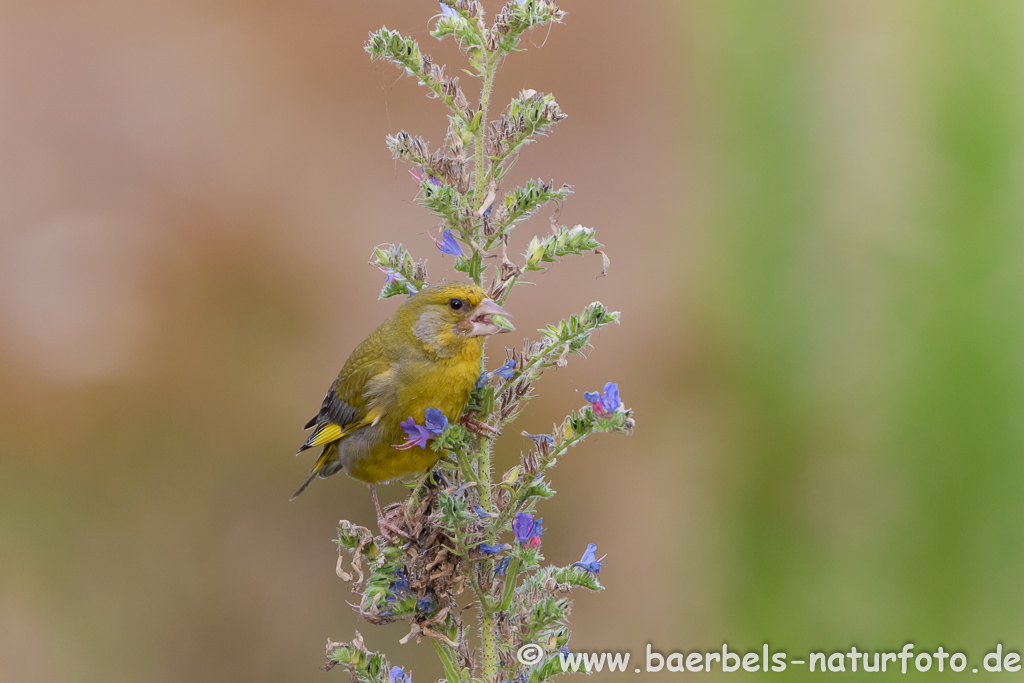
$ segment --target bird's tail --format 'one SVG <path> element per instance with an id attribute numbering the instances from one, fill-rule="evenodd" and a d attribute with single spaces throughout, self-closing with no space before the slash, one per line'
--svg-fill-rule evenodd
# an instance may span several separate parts
<path id="1" fill-rule="evenodd" d="M 334 441 L 325 445 L 323 450 L 317 462 L 309 474 L 306 480 L 290 499 L 293 500 L 301 494 L 309 485 L 313 479 L 319 475 L 322 478 L 329 476 L 340 470 L 341 464 L 338 455 L 338 442 Z"/>

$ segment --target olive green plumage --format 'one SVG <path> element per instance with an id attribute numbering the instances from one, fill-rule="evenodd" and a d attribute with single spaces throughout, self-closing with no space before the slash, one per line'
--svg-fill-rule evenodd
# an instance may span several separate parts
<path id="1" fill-rule="evenodd" d="M 315 477 L 325 478 L 343 470 L 354 478 L 371 484 L 388 481 L 407 473 L 423 471 L 435 463 L 439 455 L 430 449 L 415 447 L 404 450 L 393 448 L 407 439 L 399 423 L 409 418 L 422 425 L 426 408 L 438 408 L 451 422 L 460 419 L 479 374 L 485 336 L 501 331 L 490 319 L 490 315 L 508 313 L 487 298 L 482 289 L 472 284 L 444 283 L 427 287 L 409 298 L 396 312 L 356 347 L 326 394 L 320 411 L 304 427 L 316 429 L 298 452 L 317 446 L 324 447 L 316 464 L 293 498 L 301 493 Z"/>

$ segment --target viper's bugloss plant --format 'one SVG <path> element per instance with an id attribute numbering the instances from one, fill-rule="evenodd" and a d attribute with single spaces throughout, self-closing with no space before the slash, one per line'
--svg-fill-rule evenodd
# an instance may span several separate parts
<path id="1" fill-rule="evenodd" d="M 619 314 L 596 302 L 540 331 L 540 338 L 506 350 L 505 363 L 489 372 L 483 368 L 466 410 L 479 430 L 428 412 L 423 425 L 410 419 L 402 423 L 410 447 L 427 447 L 441 455 L 433 470 L 410 485 L 409 498 L 384 510 L 386 528 L 399 532 L 376 536 L 367 528 L 343 520 L 338 528 L 338 573 L 359 597 L 356 609 L 372 625 L 406 621 L 412 629 L 400 642 L 429 640 L 439 656 L 447 683 L 542 682 L 563 671 L 557 656 L 568 645 L 571 589 L 602 590 L 598 576 L 604 562 L 591 542 L 580 560 L 560 566 L 546 564 L 542 551 L 544 530 L 535 507 L 555 494 L 548 477 L 557 460 L 592 433 L 631 431 L 635 423 L 614 382 L 585 395 L 587 403 L 557 422 L 550 434 L 527 434 L 531 445 L 514 467 L 495 479 L 490 463 L 494 439 L 520 414 L 545 370 L 566 365 L 571 354 L 584 355 L 594 331 L 619 320 Z M 608 259 L 590 227 L 553 225 L 548 235 L 531 237 L 520 258 L 510 252 L 514 229 L 549 204 L 558 205 L 573 193 L 571 186 L 531 180 L 521 187 L 503 188 L 503 182 L 525 146 L 566 118 L 553 96 L 524 89 L 497 117 L 491 118 L 491 94 L 498 65 L 519 47 L 523 34 L 536 27 L 562 22 L 566 13 L 547 0 L 512 0 L 488 23 L 478 0 L 443 0 L 433 22 L 432 37 L 455 40 L 481 90 L 477 104 L 471 104 L 458 79 L 422 51 L 415 40 L 387 28 L 371 33 L 364 47 L 371 57 L 395 63 L 448 108 L 448 132 L 439 148 L 403 130 L 385 140 L 394 157 L 409 163 L 421 205 L 440 220 L 435 247 L 496 302 L 504 303 L 523 276 L 569 256 L 594 252 L 602 257 L 602 275 L 607 273 Z M 361 635 L 348 642 L 328 642 L 326 669 L 343 664 L 360 683 L 409 683 L 409 673 L 366 648 Z M 427 285 L 427 266 L 399 244 L 376 247 L 370 263 L 386 275 L 380 298 L 414 294 Z M 516 658 L 520 646 L 539 645 L 547 656 L 525 665 Z M 555 556 L 576 558 L 579 548 L 550 549 Z M 466 613 L 478 621 L 477 629 L 464 622 Z M 462 609 L 468 598 L 476 605 L 472 612 Z M 479 633 L 479 643 L 470 644 L 471 633 Z"/>

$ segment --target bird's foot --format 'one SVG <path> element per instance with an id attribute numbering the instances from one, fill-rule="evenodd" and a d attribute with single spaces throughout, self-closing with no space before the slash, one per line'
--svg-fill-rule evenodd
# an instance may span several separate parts
<path id="1" fill-rule="evenodd" d="M 391 534 L 395 534 L 402 537 L 408 541 L 413 541 L 412 537 L 407 533 L 390 522 L 386 517 L 380 516 L 377 520 L 379 531 L 389 543 L 393 543 L 394 539 Z"/>
<path id="2" fill-rule="evenodd" d="M 411 536 L 390 522 L 382 511 L 377 498 L 376 486 L 370 483 L 369 487 L 371 494 L 372 501 L 374 505 L 377 516 L 378 527 L 380 532 L 388 542 L 393 542 L 393 539 L 389 532 L 394 533 L 412 542 Z"/>
<path id="3" fill-rule="evenodd" d="M 486 423 L 472 417 L 468 414 L 464 414 L 460 419 L 460 423 L 471 433 L 484 437 L 500 435 L 500 431 Z"/>

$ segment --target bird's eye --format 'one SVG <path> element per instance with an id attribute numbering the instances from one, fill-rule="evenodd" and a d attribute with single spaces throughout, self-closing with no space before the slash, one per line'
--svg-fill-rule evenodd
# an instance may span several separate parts
<path id="1" fill-rule="evenodd" d="M 454 298 L 449 301 L 449 305 L 452 310 L 457 310 L 461 309 L 463 305 L 463 300 L 456 298 Z"/>

